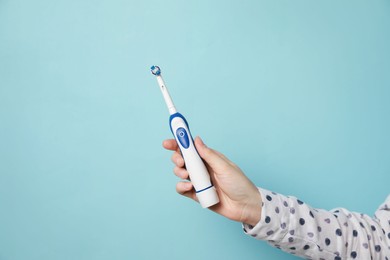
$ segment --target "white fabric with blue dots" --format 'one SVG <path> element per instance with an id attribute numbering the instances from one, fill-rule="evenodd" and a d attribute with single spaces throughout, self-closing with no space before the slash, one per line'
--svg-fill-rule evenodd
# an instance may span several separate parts
<path id="1" fill-rule="evenodd" d="M 329 211 L 310 207 L 310 206 L 294 197 L 281 195 L 264 189 L 259 188 L 263 200 L 261 218 L 258 224 L 254 226 L 243 224 L 244 232 L 251 236 L 261 240 L 265 240 L 275 247 L 292 254 L 309 259 L 379 259 L 390 260 L 390 195 L 376 212 L 373 218 L 367 215 L 353 212 L 340 208 Z"/>

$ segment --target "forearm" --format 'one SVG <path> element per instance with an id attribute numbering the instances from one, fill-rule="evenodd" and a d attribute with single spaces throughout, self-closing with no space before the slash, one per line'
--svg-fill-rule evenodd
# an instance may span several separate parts
<path id="1" fill-rule="evenodd" d="M 293 254 L 310 258 L 339 259 L 351 258 L 356 257 L 356 259 L 368 259 L 372 256 L 376 259 L 385 259 L 386 255 L 384 251 L 388 250 L 386 233 L 375 219 L 373 219 L 366 215 L 350 212 L 344 209 L 329 211 L 313 208 L 299 200 L 295 198 L 273 193 L 263 189 L 259 189 L 261 196 L 263 200 L 260 221 L 254 225 L 244 224 L 244 231 L 255 238 L 268 241 L 272 245 Z"/>

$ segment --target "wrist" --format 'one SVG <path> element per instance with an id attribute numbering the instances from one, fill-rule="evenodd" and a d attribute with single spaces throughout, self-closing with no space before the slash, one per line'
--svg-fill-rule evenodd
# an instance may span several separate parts
<path id="1" fill-rule="evenodd" d="M 242 222 L 246 224 L 248 224 L 254 226 L 260 221 L 261 217 L 261 210 L 262 200 L 261 195 L 257 188 L 255 188 L 255 191 L 253 195 L 245 206 L 244 208 L 244 212 Z"/>

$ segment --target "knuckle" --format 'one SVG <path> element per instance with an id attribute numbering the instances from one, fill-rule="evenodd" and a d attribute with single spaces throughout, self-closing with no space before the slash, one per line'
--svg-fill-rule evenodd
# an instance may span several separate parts
<path id="1" fill-rule="evenodd" d="M 183 190 L 182 190 L 180 182 L 178 184 L 177 182 L 176 188 L 176 192 L 182 195 L 183 194 Z"/>
<path id="2" fill-rule="evenodd" d="M 176 161 L 179 155 L 178 155 L 176 152 L 172 154 L 171 159 L 175 164 L 176 162 Z"/>
<path id="3" fill-rule="evenodd" d="M 174 174 L 177 176 L 181 175 L 180 174 L 180 169 L 177 167 L 176 166 L 173 170 Z"/>

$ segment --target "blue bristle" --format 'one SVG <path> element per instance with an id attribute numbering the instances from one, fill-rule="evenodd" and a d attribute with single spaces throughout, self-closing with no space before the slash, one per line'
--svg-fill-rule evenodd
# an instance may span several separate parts
<path id="1" fill-rule="evenodd" d="M 161 73 L 161 71 L 159 67 L 158 66 L 154 66 L 154 64 L 151 68 L 151 71 L 153 75 L 159 76 Z"/>

